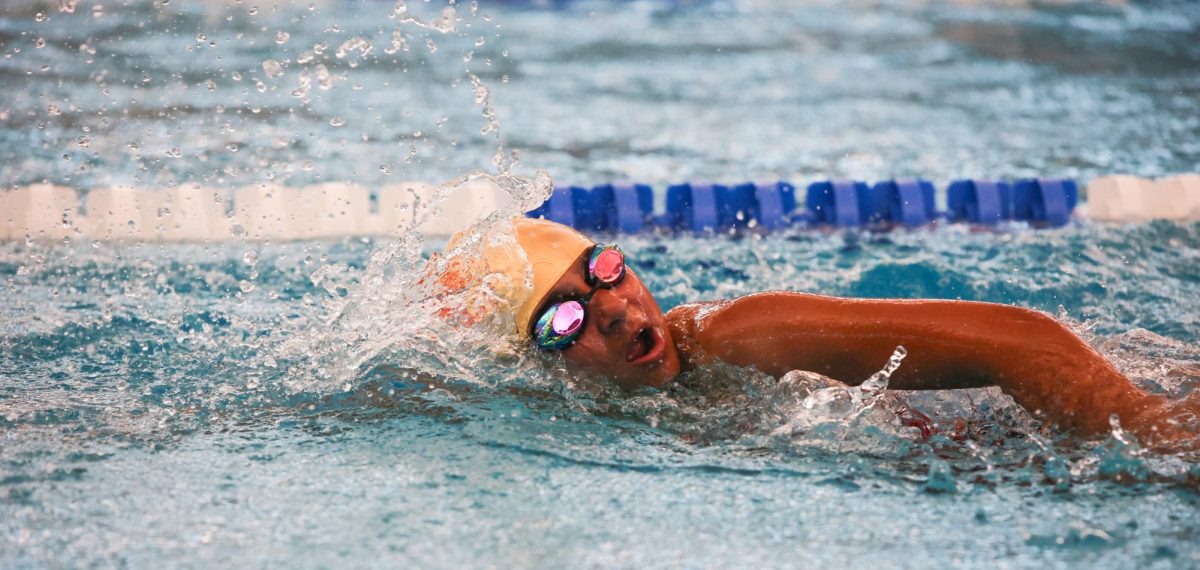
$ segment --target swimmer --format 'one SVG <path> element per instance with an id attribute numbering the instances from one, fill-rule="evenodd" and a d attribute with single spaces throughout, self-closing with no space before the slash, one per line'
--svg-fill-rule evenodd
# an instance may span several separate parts
<path id="1" fill-rule="evenodd" d="M 569 369 L 606 376 L 622 387 L 664 387 L 681 373 L 719 361 L 758 370 L 777 378 L 793 370 L 813 371 L 843 381 L 868 378 L 899 344 L 908 349 L 904 365 L 891 376 L 890 389 L 935 390 L 998 386 L 1035 416 L 1084 436 L 1108 433 L 1112 414 L 1147 446 L 1164 451 L 1197 450 L 1200 391 L 1179 401 L 1140 390 L 1101 355 L 1054 318 L 1034 310 L 992 303 L 946 300 L 898 300 L 841 298 L 785 291 L 762 292 L 735 299 L 684 304 L 664 314 L 617 245 L 596 243 L 571 228 L 545 220 L 514 219 L 515 241 L 523 256 L 501 247 L 483 250 L 491 271 L 519 266 L 531 276 L 531 287 L 507 289 L 517 334 L 536 350 L 560 352 Z"/>

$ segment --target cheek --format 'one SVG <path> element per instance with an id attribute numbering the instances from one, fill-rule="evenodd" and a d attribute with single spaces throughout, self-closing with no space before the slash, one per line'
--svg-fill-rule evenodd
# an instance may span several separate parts
<path id="1" fill-rule="evenodd" d="M 564 357 L 568 363 L 594 371 L 605 371 L 612 365 L 613 359 L 610 353 L 610 347 L 605 344 L 601 336 L 591 330 L 591 334 L 586 334 L 578 341 L 563 353 Z"/>

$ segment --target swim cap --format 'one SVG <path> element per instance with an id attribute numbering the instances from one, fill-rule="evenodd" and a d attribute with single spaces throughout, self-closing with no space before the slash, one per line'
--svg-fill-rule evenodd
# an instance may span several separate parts
<path id="1" fill-rule="evenodd" d="M 515 217 L 511 224 L 511 234 L 505 231 L 488 231 L 481 235 L 465 231 L 455 235 L 440 258 L 431 259 L 437 282 L 445 293 L 468 290 L 485 291 L 486 295 L 472 295 L 463 300 L 468 306 L 453 307 L 471 323 L 484 319 L 483 313 L 498 309 L 501 303 L 513 312 L 517 336 L 528 338 L 534 312 L 545 299 L 557 281 L 573 267 L 585 250 L 593 246 L 594 242 L 570 227 L 546 220 Z"/>
<path id="2" fill-rule="evenodd" d="M 529 334 L 535 310 L 545 299 L 556 282 L 573 267 L 585 250 L 593 246 L 594 242 L 568 226 L 541 219 L 521 218 L 513 221 L 517 240 L 524 253 L 532 275 L 532 292 L 516 309 L 516 321 L 519 335 L 526 338 Z"/>

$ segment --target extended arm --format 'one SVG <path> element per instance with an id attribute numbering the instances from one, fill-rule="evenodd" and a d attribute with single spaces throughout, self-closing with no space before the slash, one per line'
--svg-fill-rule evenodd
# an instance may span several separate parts
<path id="1" fill-rule="evenodd" d="M 897 300 L 847 299 L 786 292 L 766 292 L 723 303 L 692 304 L 675 308 L 667 315 L 674 336 L 689 367 L 714 358 L 738 365 L 753 366 L 778 377 L 793 369 L 811 370 L 848 382 L 861 381 L 880 368 L 897 344 L 909 351 L 902 367 L 891 377 L 891 387 L 898 389 L 948 389 L 998 385 L 1025 408 L 1067 428 L 1091 434 L 1107 431 L 1109 414 L 1117 413 L 1125 425 L 1145 439 L 1158 440 L 1174 427 L 1156 413 L 1170 404 L 1165 398 L 1143 393 L 1097 352 L 1055 319 L 1036 311 L 1000 304 L 939 300 Z"/>

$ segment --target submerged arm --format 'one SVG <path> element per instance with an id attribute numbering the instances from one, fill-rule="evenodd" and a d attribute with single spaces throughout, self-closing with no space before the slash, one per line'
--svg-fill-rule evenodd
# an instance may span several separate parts
<path id="1" fill-rule="evenodd" d="M 902 367 L 891 377 L 891 388 L 913 390 L 966 388 L 997 385 L 1028 410 L 1067 428 L 1090 434 L 1109 430 L 1108 417 L 1114 413 L 1141 437 L 1155 439 L 1173 427 L 1155 419 L 1169 402 L 1163 397 L 1146 394 L 1137 388 L 1109 362 L 1059 322 L 1042 313 L 1017 307 L 988 303 L 941 300 L 899 300 L 847 299 L 786 292 L 765 292 L 728 302 L 685 305 L 671 310 L 667 318 L 688 367 L 714 358 L 737 365 L 752 366 L 777 377 L 796 369 L 818 372 L 844 381 L 859 382 L 878 370 L 898 344 L 909 352 Z"/>

